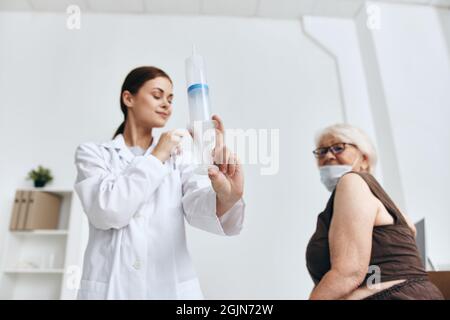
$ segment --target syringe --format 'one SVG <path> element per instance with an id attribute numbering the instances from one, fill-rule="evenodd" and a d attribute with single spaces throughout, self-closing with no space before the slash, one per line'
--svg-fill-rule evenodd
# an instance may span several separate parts
<path id="1" fill-rule="evenodd" d="M 206 77 L 205 63 L 203 57 L 197 54 L 195 46 L 192 47 L 192 56 L 186 59 L 185 63 L 186 71 L 187 89 L 189 108 L 190 131 L 193 133 L 194 147 L 194 160 L 198 165 L 196 172 L 199 174 L 207 174 L 208 166 L 214 164 L 211 155 L 215 137 L 214 124 L 211 119 L 211 115 L 209 93 L 209 88 Z"/>

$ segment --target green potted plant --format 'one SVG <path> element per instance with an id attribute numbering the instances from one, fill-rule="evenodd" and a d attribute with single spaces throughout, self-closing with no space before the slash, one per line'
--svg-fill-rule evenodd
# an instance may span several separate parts
<path id="1" fill-rule="evenodd" d="M 34 186 L 38 188 L 39 187 L 44 187 L 47 183 L 52 181 L 53 177 L 49 169 L 47 169 L 39 165 L 37 169 L 33 170 L 31 170 L 28 174 L 28 179 L 34 181 Z"/>

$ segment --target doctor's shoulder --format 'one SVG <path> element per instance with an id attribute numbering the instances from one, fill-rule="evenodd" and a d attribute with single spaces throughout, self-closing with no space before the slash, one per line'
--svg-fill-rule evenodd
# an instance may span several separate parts
<path id="1" fill-rule="evenodd" d="M 77 164 L 83 162 L 97 162 L 101 161 L 102 162 L 107 163 L 110 156 L 107 146 L 108 142 L 95 142 L 89 141 L 91 142 L 80 143 L 82 144 L 78 145 L 75 151 L 75 163 Z"/>

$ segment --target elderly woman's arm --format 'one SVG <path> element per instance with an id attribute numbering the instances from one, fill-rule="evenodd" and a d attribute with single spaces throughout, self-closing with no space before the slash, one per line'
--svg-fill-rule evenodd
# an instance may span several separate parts
<path id="1" fill-rule="evenodd" d="M 359 175 L 350 173 L 341 178 L 337 187 L 335 196 L 333 216 L 330 227 L 329 236 L 329 240 L 331 264 L 331 269 L 325 275 L 310 295 L 310 299 L 344 299 L 361 285 L 367 272 L 370 259 L 372 242 L 372 233 L 375 220 L 379 207 L 376 199 L 365 182 Z"/>

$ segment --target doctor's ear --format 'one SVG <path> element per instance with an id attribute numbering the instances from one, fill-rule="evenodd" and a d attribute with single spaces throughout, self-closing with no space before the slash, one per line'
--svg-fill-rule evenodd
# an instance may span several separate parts
<path id="1" fill-rule="evenodd" d="M 124 92 L 123 90 L 122 97 L 123 103 L 128 107 L 133 107 L 134 98 L 132 94 L 127 90 L 125 90 Z"/>

